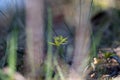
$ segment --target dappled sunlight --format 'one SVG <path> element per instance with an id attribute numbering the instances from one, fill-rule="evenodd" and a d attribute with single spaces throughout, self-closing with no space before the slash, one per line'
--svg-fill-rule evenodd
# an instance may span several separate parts
<path id="1" fill-rule="evenodd" d="M 105 9 L 113 7 L 115 7 L 115 0 L 93 0 L 93 1 L 96 6 L 100 6 L 101 8 Z"/>

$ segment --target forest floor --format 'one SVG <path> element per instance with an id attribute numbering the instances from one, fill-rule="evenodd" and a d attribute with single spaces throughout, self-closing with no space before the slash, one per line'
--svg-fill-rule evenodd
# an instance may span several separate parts
<path id="1" fill-rule="evenodd" d="M 93 58 L 93 60 L 91 60 L 90 64 L 87 70 L 88 70 L 87 80 L 120 80 L 120 59 L 119 52 L 120 48 L 119 47 L 115 49 L 109 49 L 111 48 L 105 49 L 100 49 L 98 53 L 97 57 Z"/>

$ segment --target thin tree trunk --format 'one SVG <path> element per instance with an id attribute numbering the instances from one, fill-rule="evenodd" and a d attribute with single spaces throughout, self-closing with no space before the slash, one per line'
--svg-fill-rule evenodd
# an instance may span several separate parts
<path id="1" fill-rule="evenodd" d="M 26 0 L 26 24 L 27 40 L 27 51 L 26 49 L 27 55 L 26 53 L 27 57 L 26 55 L 27 59 L 27 67 L 30 72 L 29 74 L 34 77 L 40 76 L 39 75 L 37 71 L 39 71 L 41 63 L 43 62 L 43 25 L 44 27 L 43 22 L 43 17 L 44 7 L 43 0 Z M 32 79 L 32 78 L 30 80 L 38 80 L 34 78 Z"/>
<path id="2" fill-rule="evenodd" d="M 89 19 L 90 9 L 91 1 L 93 0 L 75 0 L 76 10 L 76 14 L 75 18 L 76 22 L 76 29 L 75 44 L 74 57 L 73 61 L 72 68 L 70 71 L 70 73 L 69 80 L 84 80 L 83 76 L 83 72 L 87 63 L 88 59 L 89 50 L 90 44 L 90 26 Z"/>

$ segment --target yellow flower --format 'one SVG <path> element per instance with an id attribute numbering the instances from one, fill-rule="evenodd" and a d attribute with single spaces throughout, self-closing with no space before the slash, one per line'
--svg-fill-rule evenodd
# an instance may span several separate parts
<path id="1" fill-rule="evenodd" d="M 54 42 L 49 42 L 49 44 L 54 45 L 58 47 L 63 44 L 67 43 L 67 38 L 65 38 L 62 36 L 58 36 L 54 38 Z"/>

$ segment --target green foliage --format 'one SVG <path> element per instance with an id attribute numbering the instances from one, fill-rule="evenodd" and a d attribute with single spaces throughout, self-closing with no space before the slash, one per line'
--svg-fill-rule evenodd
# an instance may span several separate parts
<path id="1" fill-rule="evenodd" d="M 49 42 L 49 44 L 54 45 L 57 47 L 60 47 L 60 45 L 68 43 L 67 42 L 67 38 L 65 38 L 62 36 L 58 36 L 54 38 L 54 42 Z"/>
<path id="2" fill-rule="evenodd" d="M 110 52 L 104 52 L 106 53 L 102 53 L 104 54 L 104 58 L 106 59 L 111 57 L 114 56 L 115 56 L 115 54 Z"/>
<path id="3" fill-rule="evenodd" d="M 9 80 L 13 80 L 14 74 L 16 71 L 16 65 L 17 59 L 17 55 L 16 50 L 17 52 L 17 47 L 18 33 L 18 29 L 14 28 L 11 34 L 10 40 L 8 42 L 8 47 L 7 45 L 8 53 L 8 66 L 10 69 L 9 74 L 8 72 Z"/>
<path id="4" fill-rule="evenodd" d="M 15 80 L 13 79 L 14 77 L 14 73 L 16 72 L 16 68 L 17 54 L 16 53 L 17 47 L 18 33 L 18 29 L 14 28 L 10 36 L 10 38 L 7 42 L 7 46 L 5 58 L 7 58 L 8 66 L 9 69 L 8 74 L 5 74 L 1 69 L 0 72 L 0 80 Z M 5 60 L 6 62 L 6 59 Z"/>
<path id="5" fill-rule="evenodd" d="M 60 46 L 66 43 L 67 42 L 67 38 L 65 38 L 62 36 L 58 36 L 54 38 L 54 42 L 52 42 L 52 31 L 53 33 L 52 28 L 52 16 L 51 9 L 49 6 L 47 10 L 48 12 L 48 27 L 47 25 L 48 30 L 48 34 L 47 38 L 48 46 L 47 55 L 47 59 L 44 66 L 45 67 L 44 71 L 46 75 L 45 78 L 45 80 L 54 80 L 52 79 L 57 80 L 58 80 L 60 76 L 61 80 L 65 80 L 64 79 L 60 66 L 59 66 L 57 61 L 58 55 L 61 51 L 62 53 L 62 50 Z M 58 74 L 57 72 L 55 76 L 56 77 L 52 77 L 54 70 L 55 72 L 55 66 L 57 69 Z M 53 51 L 51 50 L 53 50 L 53 46 L 56 46 L 57 50 L 56 48 L 55 55 L 53 55 Z"/>

